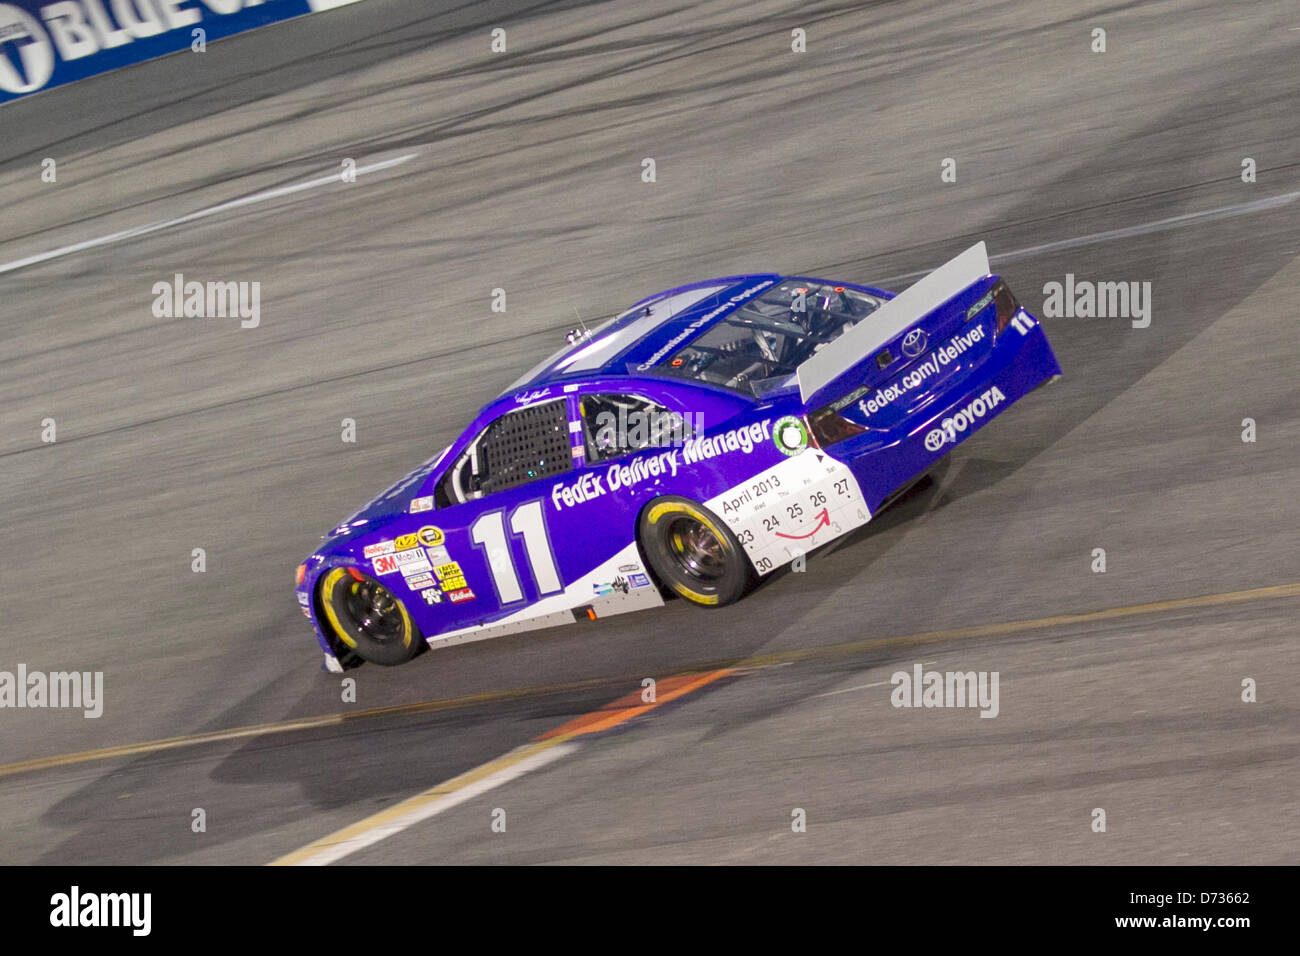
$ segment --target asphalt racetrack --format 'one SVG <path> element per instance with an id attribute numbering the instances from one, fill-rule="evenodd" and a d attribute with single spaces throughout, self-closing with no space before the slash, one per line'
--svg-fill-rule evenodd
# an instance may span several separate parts
<path id="1" fill-rule="evenodd" d="M 1294 863 L 1300 856 L 1300 453 L 1300 15 L 1284 0 L 1105 2 L 437 3 L 367 0 L 0 107 L 0 669 L 103 671 L 104 714 L 26 709 L 0 711 L 0 863 L 37 863 L 347 863 Z M 440 650 L 403 667 L 356 669 L 356 702 L 344 702 L 290 593 L 295 566 L 344 515 L 452 440 L 480 406 L 561 343 L 577 312 L 590 324 L 655 291 L 706 277 L 771 269 L 900 288 L 979 239 L 1028 309 L 1042 315 L 1047 282 L 1149 282 L 1151 318 L 1043 318 L 1065 373 L 958 448 L 932 477 L 860 531 L 732 606 L 709 613 L 686 605 Z M 173 277 L 261 282 L 260 322 L 155 318 L 151 287 Z M 894 708 L 890 675 L 916 666 L 1000 674 L 999 710 Z M 682 695 L 557 745 L 543 736 L 640 691 L 645 677 Z M 507 53 L 490 52 L 492 28 L 507 29 Z M 56 159 L 57 183 L 41 182 L 42 159 Z M 793 29 L 807 30 L 807 53 L 791 52 Z M 506 289 L 507 312 L 490 311 L 494 288 Z M 356 161 L 356 182 L 336 180 L 345 159 Z"/>

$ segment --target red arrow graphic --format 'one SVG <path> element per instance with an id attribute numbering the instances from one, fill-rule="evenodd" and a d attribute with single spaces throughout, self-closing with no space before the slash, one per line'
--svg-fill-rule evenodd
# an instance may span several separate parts
<path id="1" fill-rule="evenodd" d="M 810 537 L 823 527 L 829 526 L 830 522 L 828 509 L 824 508 L 819 514 L 819 519 L 815 527 L 805 534 L 799 535 L 790 535 L 779 532 L 775 532 L 777 536 L 789 539 L 802 539 Z"/>

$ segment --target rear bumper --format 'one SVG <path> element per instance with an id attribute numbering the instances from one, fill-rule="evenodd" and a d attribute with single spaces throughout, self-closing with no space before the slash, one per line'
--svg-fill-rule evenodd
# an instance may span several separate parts
<path id="1" fill-rule="evenodd" d="M 1024 337 L 1008 325 L 989 355 L 972 376 L 933 397 L 922 410 L 907 418 L 887 434 L 872 432 L 834 444 L 826 450 L 851 468 L 873 513 L 890 494 L 933 466 L 955 447 L 1036 388 L 1063 373 L 1040 324 L 1036 324 Z"/>

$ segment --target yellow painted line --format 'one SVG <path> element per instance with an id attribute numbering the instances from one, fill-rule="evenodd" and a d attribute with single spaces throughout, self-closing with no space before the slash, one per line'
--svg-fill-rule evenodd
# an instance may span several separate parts
<path id="1" fill-rule="evenodd" d="M 446 711 L 487 704 L 538 698 L 576 691 L 638 683 L 645 674 L 626 674 L 571 682 L 504 690 L 242 727 L 39 758 L 0 765 L 0 776 L 62 767 L 100 760 L 130 757 L 203 744 L 252 738 L 346 724 L 350 721 Z M 1300 582 L 1289 584 L 1018 621 L 918 633 L 904 636 L 860 640 L 721 660 L 682 663 L 682 670 L 700 671 L 765 667 L 802 661 L 836 659 L 880 648 L 1004 635 L 1058 627 L 1194 609 L 1300 597 Z"/>
<path id="2" fill-rule="evenodd" d="M 1300 582 L 1254 589 L 1208 595 L 1011 622 L 934 631 L 881 639 L 870 639 L 757 655 L 738 661 L 729 662 L 732 667 L 763 667 L 808 660 L 829 660 L 878 648 L 1003 635 L 1077 624 L 1093 623 L 1135 616 L 1177 612 L 1190 609 L 1230 605 L 1262 600 L 1300 597 Z M 723 665 L 706 663 L 691 666 L 706 667 Z"/>
<path id="3" fill-rule="evenodd" d="M 273 861 L 271 866 L 308 865 L 326 865 L 373 844 L 411 826 L 565 755 L 576 748 L 568 745 L 569 737 L 556 737 L 524 746 L 325 837 Z"/>
<path id="4" fill-rule="evenodd" d="M 0 765 L 0 776 L 55 768 L 100 760 L 130 757 L 210 743 L 245 739 L 346 724 L 353 721 L 379 717 L 439 712 L 490 703 L 504 702 L 609 686 L 625 685 L 630 678 L 619 676 L 526 688 L 486 692 L 436 700 L 389 706 L 214 731 L 46 757 Z"/>
<path id="5" fill-rule="evenodd" d="M 526 745 L 318 840 L 274 861 L 270 865 L 325 865 L 349 855 L 562 757 L 578 749 L 570 742 L 578 737 L 608 730 L 729 675 L 732 671 L 723 670 L 706 673 L 682 675 L 659 682 L 654 702 L 642 702 L 639 691 L 621 698 L 585 716 L 569 722 Z"/>
<path id="6" fill-rule="evenodd" d="M 343 723 L 343 715 L 329 715 L 219 731 L 193 734 L 138 743 L 32 759 L 8 764 L 0 765 L 0 776 L 61 767 L 98 760 L 128 757 L 215 742 L 227 741 L 334 725 Z"/>

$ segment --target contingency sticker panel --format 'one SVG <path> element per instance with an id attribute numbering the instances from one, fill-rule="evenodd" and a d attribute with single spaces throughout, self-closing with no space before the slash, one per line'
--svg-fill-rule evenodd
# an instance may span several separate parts
<path id="1" fill-rule="evenodd" d="M 847 466 L 815 448 L 809 448 L 750 478 L 704 503 L 724 520 L 744 546 L 759 574 L 763 575 L 867 522 L 871 516 L 855 477 Z"/>

